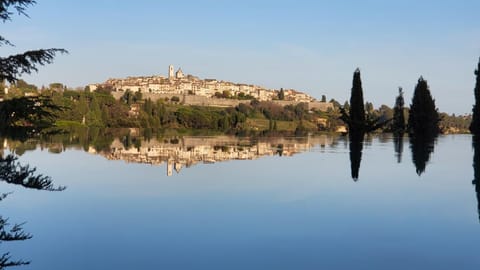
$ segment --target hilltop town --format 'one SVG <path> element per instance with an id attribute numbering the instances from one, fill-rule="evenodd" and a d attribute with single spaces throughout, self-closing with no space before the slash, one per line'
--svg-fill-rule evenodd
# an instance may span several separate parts
<path id="1" fill-rule="evenodd" d="M 314 98 L 306 93 L 291 89 L 268 89 L 264 87 L 256 85 L 240 83 L 236 83 L 213 79 L 201 79 L 192 75 L 185 75 L 180 67 L 175 73 L 173 65 L 168 66 L 168 78 L 160 75 L 151 76 L 129 77 L 121 79 L 109 79 L 102 83 L 87 85 L 88 91 L 95 91 L 99 89 L 109 89 L 118 100 L 126 91 L 137 92 L 141 93 L 146 97 L 153 99 L 177 97 L 183 97 L 182 102 L 188 105 L 208 105 L 224 107 L 235 106 L 243 102 L 254 99 L 261 101 L 277 101 L 283 105 L 303 103 L 310 103 L 312 107 L 325 110 L 332 105 L 325 102 L 319 102 Z M 218 102 L 210 98 L 227 99 L 231 100 L 228 102 Z"/>

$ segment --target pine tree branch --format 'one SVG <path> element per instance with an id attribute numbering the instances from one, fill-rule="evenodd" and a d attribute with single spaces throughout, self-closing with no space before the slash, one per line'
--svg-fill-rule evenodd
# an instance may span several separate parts
<path id="1" fill-rule="evenodd" d="M 5 58 L 0 58 L 0 81 L 6 80 L 11 83 L 13 83 L 18 80 L 18 76 L 25 73 L 28 74 L 38 71 L 36 65 L 43 65 L 52 63 L 54 58 L 57 53 L 69 53 L 64 49 L 53 48 L 49 49 L 43 49 L 25 52 L 25 53 L 14 55 L 9 56 Z"/>
<path id="2" fill-rule="evenodd" d="M 28 16 L 25 11 L 28 6 L 31 5 L 36 4 L 36 0 L 0 0 L 0 19 L 4 21 L 11 20 L 11 16 L 13 15 L 13 12 L 9 11 L 9 8 L 14 8 L 17 12 L 19 14 L 28 17 Z"/>

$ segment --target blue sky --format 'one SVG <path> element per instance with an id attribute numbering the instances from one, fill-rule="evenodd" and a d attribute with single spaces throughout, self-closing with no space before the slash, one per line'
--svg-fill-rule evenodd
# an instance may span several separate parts
<path id="1" fill-rule="evenodd" d="M 11 22 L 6 22 L 1 33 L 15 44 L 15 48 L 2 47 L 2 55 L 38 48 L 61 47 L 69 50 L 71 54 L 58 57 L 53 65 L 42 67 L 38 73 L 23 78 L 38 85 L 61 82 L 73 87 L 104 81 L 109 78 L 139 75 L 166 74 L 169 63 L 182 68 L 184 72 L 206 78 L 212 78 L 257 84 L 270 88 L 296 88 L 319 98 L 324 94 L 342 102 L 349 98 L 353 71 L 359 66 L 362 72 L 365 99 L 374 103 L 377 108 L 382 104 L 393 105 L 398 86 L 402 86 L 409 104 L 417 79 L 422 75 L 428 82 L 440 110 L 458 114 L 470 112 L 473 101 L 474 71 L 480 55 L 480 26 L 478 22 L 479 1 L 426 1 L 381 1 L 377 0 L 347 1 L 152 1 L 145 0 L 131 1 L 98 0 L 94 1 L 52 0 L 39 0 L 37 4 L 28 9 L 29 18 L 15 16 Z"/>

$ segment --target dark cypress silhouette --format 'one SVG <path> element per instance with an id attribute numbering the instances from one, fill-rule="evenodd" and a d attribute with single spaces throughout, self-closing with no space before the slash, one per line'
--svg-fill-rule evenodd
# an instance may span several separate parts
<path id="1" fill-rule="evenodd" d="M 352 131 L 364 131 L 365 125 L 365 112 L 362 86 L 360 70 L 358 68 L 354 73 L 353 81 L 352 85 L 350 103 L 350 122 L 351 126 L 350 127 Z"/>
<path id="2" fill-rule="evenodd" d="M 340 108 L 341 112 L 340 119 L 347 124 L 349 132 L 361 133 L 370 132 L 383 126 L 387 124 L 391 120 L 380 122 L 380 117 L 376 118 L 371 117 L 366 115 L 365 107 L 364 103 L 361 76 L 360 70 L 357 68 L 354 73 L 353 78 L 350 101 L 349 108 L 347 108 L 347 102 L 344 107 Z"/>
<path id="3" fill-rule="evenodd" d="M 479 216 L 479 221 L 480 219 L 480 137 L 476 135 L 472 137 L 472 145 L 474 150 L 473 161 L 474 175 L 474 179 L 471 183 L 475 186 L 475 190 L 477 199 L 477 209 Z"/>
<path id="4" fill-rule="evenodd" d="M 403 89 L 399 86 L 399 94 L 396 99 L 394 107 L 394 112 L 393 119 L 391 127 L 391 131 L 393 132 L 394 139 L 393 137 L 395 151 L 398 164 L 401 163 L 403 150 L 403 139 L 406 128 L 405 118 L 404 113 L 404 106 Z"/>
<path id="5" fill-rule="evenodd" d="M 475 103 L 472 110 L 473 111 L 473 115 L 471 124 L 469 130 L 470 128 L 471 133 L 476 135 L 480 135 L 480 75 L 479 77 L 480 69 L 480 58 L 477 69 L 474 72 L 476 76 L 476 83 L 474 91 L 475 99 Z"/>
<path id="6" fill-rule="evenodd" d="M 363 146 L 363 139 L 367 128 L 364 104 L 363 93 L 360 70 L 358 68 L 354 71 L 351 93 L 350 103 L 347 109 L 347 101 L 342 109 L 341 107 L 341 119 L 348 125 L 349 135 L 350 162 L 351 164 L 351 175 L 355 182 L 358 180 Z"/>
<path id="7" fill-rule="evenodd" d="M 395 133 L 404 133 L 406 128 L 405 122 L 404 109 L 404 104 L 403 91 L 401 87 L 399 89 L 399 95 L 397 96 L 394 108 L 394 113 L 392 125 L 392 132 Z"/>
<path id="8" fill-rule="evenodd" d="M 435 105 L 435 102 L 431 95 L 427 82 L 421 76 L 420 78 L 414 92 L 408 120 L 408 128 L 410 135 L 419 136 L 427 135 L 436 137 L 439 132 L 439 122 L 440 120 L 438 111 Z"/>
<path id="9" fill-rule="evenodd" d="M 348 113 L 345 109 L 346 108 L 342 108 L 342 114 L 341 118 L 348 126 L 350 132 L 364 132 L 366 123 L 363 93 L 361 78 L 360 70 L 357 68 L 354 73 L 353 78 L 351 93 L 350 102 L 350 109 Z"/>
<path id="10" fill-rule="evenodd" d="M 413 162 L 415 165 L 417 174 L 421 175 L 425 170 L 431 154 L 434 150 L 434 146 L 435 140 L 439 133 L 439 114 L 429 90 L 427 82 L 421 77 L 420 77 L 413 96 L 408 122 L 408 131 L 409 131 Z"/>

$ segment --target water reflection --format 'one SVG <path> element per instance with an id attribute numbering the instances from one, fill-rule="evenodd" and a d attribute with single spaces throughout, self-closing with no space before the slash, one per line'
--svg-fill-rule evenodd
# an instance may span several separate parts
<path id="1" fill-rule="evenodd" d="M 362 152 L 364 140 L 365 133 L 363 132 L 350 132 L 349 135 L 349 144 L 350 154 L 351 172 L 351 176 L 355 182 L 358 180 L 361 161 L 362 156 Z"/>
<path id="2" fill-rule="evenodd" d="M 38 146 L 42 149 L 46 148 L 49 152 L 59 153 L 68 148 L 82 149 L 91 154 L 100 155 L 110 160 L 121 160 L 131 163 L 141 163 L 155 165 L 166 165 L 166 176 L 172 176 L 175 172 L 180 173 L 184 168 L 188 168 L 197 164 L 209 164 L 233 160 L 252 160 L 267 156 L 291 156 L 298 153 L 309 151 L 315 147 L 319 146 L 322 152 L 326 146 L 334 148 L 337 143 L 337 137 L 333 135 L 323 135 L 296 137 L 240 137 L 224 135 L 218 136 L 200 136 L 157 134 L 147 133 L 143 130 L 134 129 L 124 130 L 100 130 L 90 129 L 38 137 L 21 142 L 4 138 L 4 147 L 7 147 L 17 154 L 21 155 L 28 150 L 34 150 Z"/>
<path id="3" fill-rule="evenodd" d="M 393 139 L 395 155 L 397 160 L 397 163 L 401 163 L 402 162 L 403 148 L 403 142 L 404 134 L 403 132 L 393 133 Z"/>
<path id="4" fill-rule="evenodd" d="M 22 164 L 18 162 L 18 158 L 14 153 L 5 154 L 3 148 L 0 148 L 0 182 L 4 182 L 8 184 L 20 186 L 24 188 L 31 189 L 49 191 L 62 191 L 66 188 L 64 186 L 55 187 L 51 178 L 48 176 L 36 173 L 36 168 L 32 167 L 27 164 Z M 24 231 L 22 227 L 23 223 L 19 224 L 9 224 L 8 219 L 0 215 L 0 245 L 5 242 L 24 241 L 32 238 L 32 235 Z M 0 269 L 4 269 L 8 267 L 27 265 L 31 262 L 21 259 L 13 259 L 9 252 L 4 252 L 0 257 Z M 9 134 L 9 138 L 16 140 L 23 140 L 33 135 L 33 133 L 28 134 L 26 129 L 25 132 L 15 132 L 16 136 Z M 0 191 L 0 203 L 12 194 L 11 192 L 1 193 Z M 1 135 L 5 136 L 5 131 Z"/>
<path id="5" fill-rule="evenodd" d="M 421 174 L 425 172 L 428 163 L 430 159 L 430 157 L 434 150 L 435 136 L 426 134 L 417 134 L 410 137 L 410 145 L 412 153 L 412 160 L 414 164 L 416 169 L 416 173 L 420 176 Z"/>
<path id="6" fill-rule="evenodd" d="M 477 199 L 477 206 L 479 217 L 479 221 L 480 219 L 480 137 L 478 136 L 473 136 L 472 139 L 472 145 L 474 150 L 473 161 L 474 175 L 474 179 L 471 183 L 475 186 L 475 190 Z"/>

